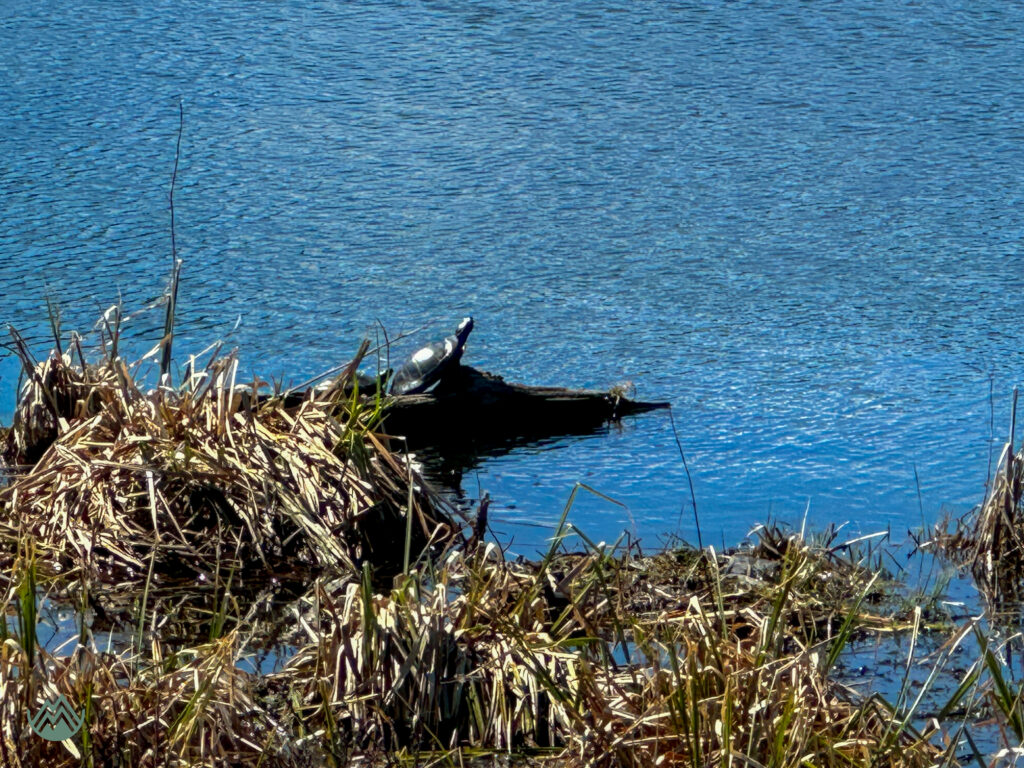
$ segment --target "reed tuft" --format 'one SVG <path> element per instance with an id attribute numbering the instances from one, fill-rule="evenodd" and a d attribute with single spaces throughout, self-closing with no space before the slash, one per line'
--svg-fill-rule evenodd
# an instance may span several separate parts
<path id="1" fill-rule="evenodd" d="M 191 370 L 178 387 L 165 383 L 148 391 L 132 374 L 140 368 L 108 354 L 95 365 L 57 350 L 41 363 L 33 364 L 22 344 L 26 381 L 2 449 L 6 463 L 17 470 L 0 490 L 0 536 L 13 543 L 26 536 L 36 541 L 41 559 L 52 570 L 83 570 L 100 579 L 142 578 L 153 558 L 159 573 L 184 575 L 222 570 L 273 569 L 295 564 L 356 574 L 364 561 L 387 573 L 401 569 L 402 537 L 408 510 L 415 551 L 458 535 L 459 527 L 405 459 L 389 450 L 386 437 L 376 434 L 384 402 L 360 400 L 342 380 L 309 391 L 295 404 L 237 381 L 238 362 L 234 353 L 213 356 L 203 368 Z M 353 375 L 358 360 L 343 375 Z"/>

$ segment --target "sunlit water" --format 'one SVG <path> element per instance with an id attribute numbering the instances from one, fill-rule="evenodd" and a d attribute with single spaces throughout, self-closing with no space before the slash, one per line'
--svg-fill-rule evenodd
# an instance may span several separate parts
<path id="1" fill-rule="evenodd" d="M 85 328 L 120 295 L 131 310 L 159 295 L 172 257 L 168 204 L 181 96 L 186 114 L 175 200 L 177 254 L 185 261 L 176 349 L 182 354 L 224 337 L 260 374 L 296 381 L 345 360 L 379 319 L 392 335 L 425 327 L 396 346 L 395 356 L 450 331 L 465 313 L 478 320 L 466 361 L 524 382 L 603 388 L 630 379 L 643 399 L 670 400 L 692 475 L 705 543 L 731 544 L 767 515 L 798 523 L 809 505 L 810 525 L 846 521 L 862 532 L 892 527 L 895 538 L 946 508 L 963 511 L 981 499 L 991 450 L 1006 438 L 1010 392 L 1024 368 L 1020 200 L 1024 185 L 1024 9 L 1008 3 L 763 3 L 753 6 L 585 2 L 261 4 L 205 2 L 0 3 L 0 319 L 43 341 L 47 291 L 64 307 L 65 327 Z M 653 547 L 666 531 L 696 539 L 687 480 L 668 418 L 660 412 L 628 421 L 620 431 L 523 450 L 485 463 L 463 481 L 468 495 L 490 491 L 495 528 L 528 552 L 542 546 L 576 482 L 586 483 L 629 508 L 584 493 L 569 515 L 590 537 L 611 540 L 627 529 Z M 128 325 L 139 354 L 157 342 L 162 315 L 152 310 Z M 0 362 L 3 421 L 13 409 L 16 370 L 9 356 Z"/>

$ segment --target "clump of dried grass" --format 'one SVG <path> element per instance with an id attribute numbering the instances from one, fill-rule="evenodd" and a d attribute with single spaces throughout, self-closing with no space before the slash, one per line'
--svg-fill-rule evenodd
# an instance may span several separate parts
<path id="1" fill-rule="evenodd" d="M 1024 587 L 1019 576 L 1024 570 L 1024 447 L 1014 451 L 1016 418 L 1017 394 L 1014 390 L 1009 439 L 1005 444 L 984 502 L 955 523 L 952 532 L 948 521 L 936 534 L 935 541 L 939 548 L 960 564 L 969 566 L 982 593 L 992 606 L 997 607 L 1018 602 L 1024 597 Z"/>
<path id="2" fill-rule="evenodd" d="M 37 684 L 27 710 L 31 712 L 60 693 L 80 712 L 86 712 L 86 740 L 74 739 L 73 749 L 41 739 L 27 727 L 24 713 L 2 713 L 7 766 L 80 765 L 75 753 L 81 754 L 85 745 L 92 764 L 107 766 L 208 766 L 295 765 L 273 715 L 255 702 L 252 676 L 237 668 L 237 636 L 230 634 L 213 642 L 140 663 L 133 654 L 104 654 L 81 646 L 70 656 L 56 657 L 44 653 L 41 662 L 48 667 L 45 679 L 36 671 Z M 0 685 L 23 686 L 24 659 L 8 653 L 6 667 L 0 665 Z"/>
<path id="3" fill-rule="evenodd" d="M 1020 565 L 1024 563 L 1024 506 L 1022 502 L 1024 471 L 1024 447 L 1015 453 L 1011 444 L 1006 444 L 995 475 L 991 492 L 978 511 L 972 532 L 972 561 L 976 572 L 985 583 L 996 584 L 1007 574 L 1020 574 Z"/>
<path id="4" fill-rule="evenodd" d="M 117 386 L 119 372 L 114 365 L 100 366 L 89 366 L 81 358 L 78 366 L 71 365 L 71 356 L 56 349 L 42 363 L 34 364 L 24 342 L 16 332 L 12 331 L 15 349 L 21 358 L 26 378 L 15 413 L 12 428 L 4 430 L 2 457 L 9 465 L 33 465 L 61 433 L 68 430 L 70 421 L 86 419 L 96 414 L 101 407 L 98 395 L 103 388 Z"/>
<path id="5" fill-rule="evenodd" d="M 320 585 L 306 602 L 312 618 L 302 622 L 304 646 L 280 676 L 300 694 L 303 730 L 323 730 L 359 749 L 443 749 L 471 744 L 493 749 L 512 750 L 552 741 L 554 723 L 564 716 L 576 718 L 575 712 L 550 709 L 549 687 L 570 696 L 574 684 L 568 675 L 573 654 L 559 649 L 548 631 L 549 620 L 543 598 L 535 593 L 533 577 L 525 567 L 490 561 L 468 570 L 465 556 L 453 551 L 440 568 L 427 579 L 411 579 L 387 594 L 375 593 L 367 580 L 331 588 Z"/>
<path id="6" fill-rule="evenodd" d="M 411 545 L 418 548 L 457 536 L 457 527 L 406 461 L 388 450 L 386 439 L 376 434 L 383 402 L 367 402 L 345 391 L 359 358 L 330 386 L 309 391 L 296 407 L 287 407 L 282 396 L 259 396 L 236 381 L 238 363 L 234 354 L 213 357 L 203 370 L 192 372 L 180 386 L 145 390 L 121 358 L 108 354 L 95 366 L 56 351 L 40 364 L 31 364 L 24 349 L 27 379 L 3 451 L 8 465 L 23 465 L 0 491 L 0 535 L 12 541 L 31 536 L 51 565 L 121 578 L 130 573 L 141 579 L 153 565 L 162 572 L 205 572 L 298 563 L 356 573 L 364 560 L 391 571 L 400 566 L 407 512 L 414 517 Z"/>
<path id="7" fill-rule="evenodd" d="M 294 748 L 261 690 L 258 677 L 241 669 L 240 662 L 249 649 L 241 630 L 212 635 L 207 642 L 174 650 L 158 632 L 173 616 L 150 614 L 143 605 L 136 620 L 154 630 L 136 638 L 129 646 L 100 650 L 85 617 L 81 615 L 80 636 L 72 651 L 41 648 L 37 637 L 38 613 L 43 591 L 37 580 L 38 554 L 30 541 L 26 539 L 10 569 L 5 575 L 2 603 L 18 617 L 16 630 L 0 624 L 0 765 L 16 768 L 45 765 L 54 768 L 78 766 L 268 766 L 296 768 L 313 764 Z M 30 715 L 62 695 L 82 720 L 82 727 L 71 739 L 55 744 L 32 731 Z"/>

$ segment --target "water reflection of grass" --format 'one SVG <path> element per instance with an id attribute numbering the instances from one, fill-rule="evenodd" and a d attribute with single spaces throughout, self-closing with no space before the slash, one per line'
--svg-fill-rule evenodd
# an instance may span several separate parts
<path id="1" fill-rule="evenodd" d="M 117 356 L 117 312 L 103 326 L 105 355 L 90 365 L 76 340 L 37 365 L 16 338 L 28 375 L 14 422 L 2 438 L 12 475 L 0 491 L 0 530 L 6 567 L 2 599 L 13 615 L 0 637 L 0 761 L 5 765 L 335 765 L 379 761 L 455 764 L 513 759 L 585 765 L 953 765 L 986 705 L 1015 739 L 1021 735 L 1019 697 L 993 637 L 942 613 L 936 596 L 908 595 L 885 574 L 879 548 L 838 541 L 833 532 L 809 538 L 772 526 L 760 527 L 751 546 L 725 555 L 681 546 L 656 555 L 584 541 L 578 553 L 564 551 L 570 500 L 548 554 L 537 562 L 510 561 L 496 544 L 463 535 L 459 522 L 378 431 L 387 402 L 354 393 L 351 379 L 361 355 L 331 384 L 286 407 L 285 398 L 237 385 L 233 355 L 193 359 L 181 383 L 144 390 L 138 371 Z M 908 646 L 883 696 L 850 688 L 851 643 L 897 634 Z M 59 692 L 86 716 L 76 739 L 57 745 L 30 734 L 27 716 Z M 40 630 L 52 605 L 69 609 L 55 643 Z M 928 666 L 919 665 L 917 648 L 929 647 Z M 959 663 L 970 640 L 974 663 Z"/>

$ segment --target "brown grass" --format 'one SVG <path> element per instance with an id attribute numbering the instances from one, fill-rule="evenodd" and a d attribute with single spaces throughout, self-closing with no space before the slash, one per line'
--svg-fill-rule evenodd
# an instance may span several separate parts
<path id="1" fill-rule="evenodd" d="M 401 568 L 407 506 L 412 508 L 414 554 L 430 543 L 441 543 L 459 532 L 447 513 L 405 461 L 388 450 L 386 438 L 375 433 L 382 406 L 347 395 L 343 383 L 310 392 L 296 408 L 285 408 L 283 397 L 256 397 L 236 383 L 237 359 L 232 355 L 217 357 L 178 387 L 143 391 L 121 358 L 105 359 L 99 365 L 72 364 L 71 354 L 55 354 L 31 369 L 3 450 L 9 465 L 28 465 L 0 490 L 0 536 L 14 542 L 27 535 L 37 543 L 45 565 L 65 571 L 83 569 L 93 578 L 123 579 L 130 573 L 141 579 L 154 565 L 159 573 L 179 574 L 301 565 L 357 573 L 365 560 L 392 572 Z"/>

